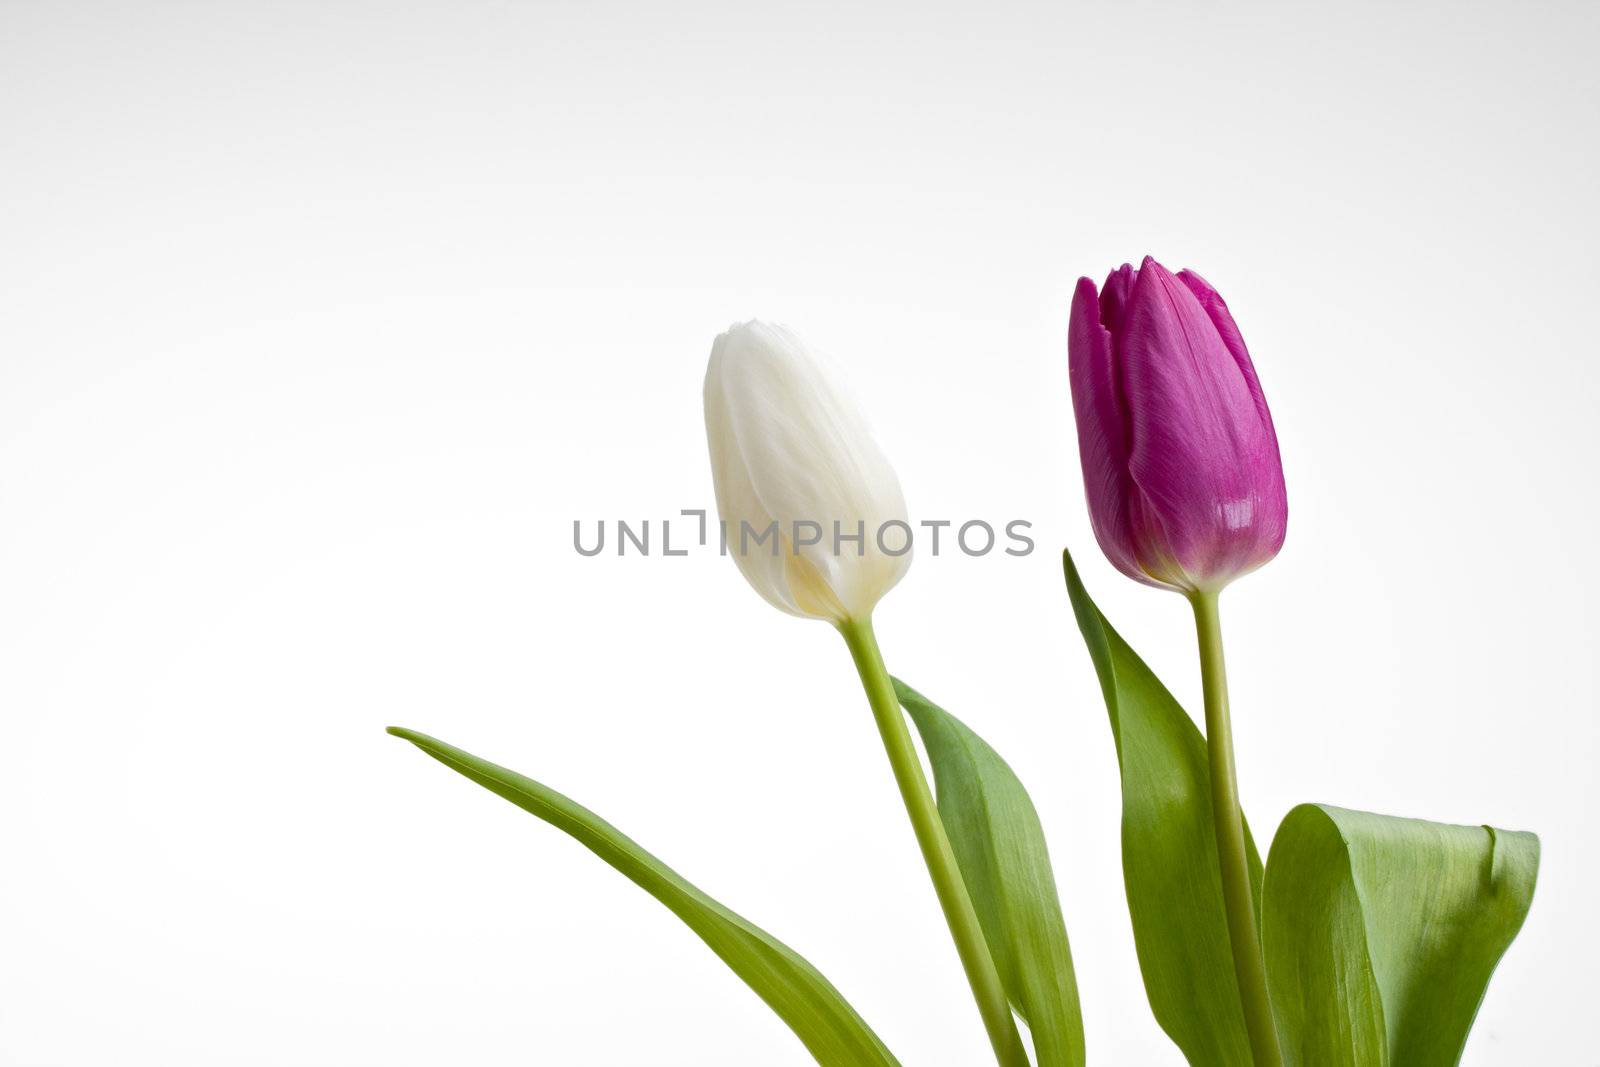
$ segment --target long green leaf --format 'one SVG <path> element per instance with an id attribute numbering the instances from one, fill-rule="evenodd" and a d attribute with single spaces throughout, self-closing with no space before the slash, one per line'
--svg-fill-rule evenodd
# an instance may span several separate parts
<path id="1" fill-rule="evenodd" d="M 1085 1062 L 1084 1032 L 1070 948 L 1042 828 L 1036 811 L 1023 785 L 1003 759 L 971 729 L 896 678 L 896 693 L 922 737 L 933 767 L 939 812 L 1009 999 L 1029 1025 L 1038 1067 L 1081 1067 Z"/>
<path id="2" fill-rule="evenodd" d="M 1115 631 L 1085 591 L 1069 553 L 1064 555 L 1065 574 L 1074 611 L 1100 680 L 1118 753 L 1122 786 L 1122 852 L 1125 886 L 1137 952 L 1151 1010 L 1159 1023 L 1195 1067 L 1249 1067 L 1251 1057 L 1231 954 L 1211 812 L 1208 762 L 1203 735 L 1161 682 Z M 1247 826 L 1246 839 L 1254 897 L 1259 911 L 1262 866 Z"/>
<path id="3" fill-rule="evenodd" d="M 1318 805 L 1300 805 L 1288 815 L 1275 836 L 1267 866 L 1263 930 L 1271 991 L 1288 1062 L 1306 1067 L 1450 1067 L 1457 1064 L 1493 969 L 1522 925 L 1532 899 L 1539 860 L 1539 842 L 1534 834 L 1389 817 Z"/>
<path id="4" fill-rule="evenodd" d="M 700 891 L 643 848 L 589 810 L 537 782 L 423 734 L 391 726 L 389 732 L 408 741 L 457 772 L 570 835 L 675 913 L 788 1024 L 819 1064 L 829 1067 L 896 1067 L 897 1061 L 832 985 L 811 964 L 782 943 Z"/>

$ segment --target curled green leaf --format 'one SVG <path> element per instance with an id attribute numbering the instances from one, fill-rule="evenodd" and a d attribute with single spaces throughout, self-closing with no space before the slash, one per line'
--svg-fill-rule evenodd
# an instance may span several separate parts
<path id="1" fill-rule="evenodd" d="M 1308 1067 L 1451 1067 L 1458 1062 L 1492 972 L 1524 922 L 1534 892 L 1540 847 L 1535 834 L 1397 818 L 1307 803 L 1292 810 L 1277 832 L 1267 866 L 1262 922 L 1269 981 L 1288 1063 Z"/>

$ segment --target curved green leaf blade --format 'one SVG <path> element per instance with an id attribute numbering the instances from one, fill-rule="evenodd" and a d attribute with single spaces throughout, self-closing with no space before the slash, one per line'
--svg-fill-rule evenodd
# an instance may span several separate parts
<path id="1" fill-rule="evenodd" d="M 1126 892 L 1139 962 L 1152 1012 L 1163 1029 L 1196 1067 L 1249 1067 L 1252 1061 L 1232 960 L 1211 811 L 1208 761 L 1203 734 L 1155 675 L 1114 630 L 1084 589 L 1069 553 L 1063 553 L 1066 579 L 1076 618 L 1099 677 L 1116 744 L 1122 783 L 1122 854 Z M 1254 900 L 1260 908 L 1262 865 L 1247 825 L 1245 832 Z"/>
<path id="2" fill-rule="evenodd" d="M 1539 860 L 1539 842 L 1534 834 L 1405 819 L 1308 804 L 1291 810 L 1276 834 L 1268 861 L 1262 926 L 1270 986 L 1288 1062 L 1309 1067 L 1450 1067 L 1457 1064 L 1493 970 L 1522 925 L 1532 899 Z"/>
<path id="3" fill-rule="evenodd" d="M 1084 1032 L 1070 948 L 1040 820 L 1024 787 L 1006 762 L 972 730 L 896 678 L 896 694 L 919 732 L 933 766 L 939 812 L 1010 1001 L 1029 1025 L 1038 1067 L 1081 1067 L 1085 1062 Z"/>
<path id="4" fill-rule="evenodd" d="M 822 1067 L 898 1067 L 897 1061 L 832 985 L 802 957 L 754 925 L 716 902 L 593 812 L 537 782 L 423 734 L 391 726 L 389 732 L 408 741 L 452 769 L 570 835 L 671 910 L 786 1022 Z"/>

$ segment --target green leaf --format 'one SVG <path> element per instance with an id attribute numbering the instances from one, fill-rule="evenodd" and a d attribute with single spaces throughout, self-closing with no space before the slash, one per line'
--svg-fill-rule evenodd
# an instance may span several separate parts
<path id="1" fill-rule="evenodd" d="M 1522 925 L 1532 899 L 1539 860 L 1539 842 L 1534 834 L 1389 817 L 1319 805 L 1300 805 L 1288 814 L 1274 838 L 1267 869 L 1262 929 L 1270 986 L 1288 1063 L 1310 1067 L 1448 1067 L 1457 1063 L 1493 970 Z"/>
<path id="2" fill-rule="evenodd" d="M 897 696 L 917 728 L 930 757 L 935 777 L 938 810 L 1010 1002 L 1028 1023 L 1039 1067 L 1081 1067 L 1085 1062 L 1084 1037 L 1078 995 L 1068 939 L 1040 821 L 1026 790 L 1006 762 L 972 730 L 896 678 Z"/>
<path id="3" fill-rule="evenodd" d="M 1211 811 L 1208 761 L 1204 737 L 1166 688 L 1109 624 L 1085 591 L 1069 553 L 1064 555 L 1066 579 L 1076 618 L 1099 676 L 1119 758 L 1122 787 L 1122 853 L 1125 887 L 1139 962 L 1152 1012 L 1163 1029 L 1196 1067 L 1249 1067 L 1251 1056 L 1232 960 Z M 1253 895 L 1259 913 L 1262 866 L 1247 826 L 1246 839 Z"/>
<path id="4" fill-rule="evenodd" d="M 643 848 L 589 810 L 537 782 L 420 733 L 391 726 L 389 732 L 408 741 L 452 769 L 570 835 L 675 913 L 788 1024 L 819 1064 L 829 1067 L 896 1067 L 897 1061 L 832 985 L 813 966 L 782 943 L 700 891 Z"/>

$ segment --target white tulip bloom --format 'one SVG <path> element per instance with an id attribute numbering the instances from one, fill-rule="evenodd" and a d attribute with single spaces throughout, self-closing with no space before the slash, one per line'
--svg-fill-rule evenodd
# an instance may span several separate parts
<path id="1" fill-rule="evenodd" d="M 705 418 L 717 502 L 727 546 L 747 580 L 771 604 L 791 614 L 842 623 L 866 620 L 877 601 L 898 582 L 910 565 L 910 529 L 897 476 L 872 437 L 860 409 L 827 376 L 801 340 L 785 327 L 753 321 L 732 327 L 714 341 L 704 385 Z"/>

